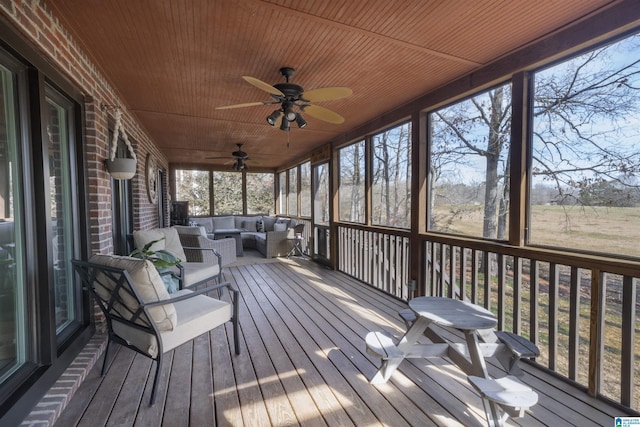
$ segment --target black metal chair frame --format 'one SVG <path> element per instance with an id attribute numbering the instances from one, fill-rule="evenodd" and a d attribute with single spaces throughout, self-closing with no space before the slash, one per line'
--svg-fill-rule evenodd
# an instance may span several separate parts
<path id="1" fill-rule="evenodd" d="M 164 300 L 151 303 L 144 303 L 138 294 L 127 270 L 84 261 L 74 260 L 72 262 L 81 279 L 83 288 L 90 293 L 105 316 L 107 325 L 108 338 L 101 373 L 103 377 L 107 370 L 110 345 L 112 341 L 119 344 L 156 361 L 156 367 L 150 402 L 150 406 L 154 404 L 158 385 L 159 375 L 162 365 L 164 351 L 162 345 L 160 332 L 149 314 L 149 309 L 155 307 L 186 300 L 204 294 L 214 291 L 220 292 L 225 289 L 229 290 L 232 306 L 232 315 L 231 320 L 233 329 L 235 352 L 236 356 L 240 354 L 238 317 L 239 313 L 239 291 L 229 282 L 221 283 L 188 293 L 168 300 Z M 158 351 L 155 358 L 120 337 L 114 333 L 113 324 L 114 320 L 133 328 L 138 329 L 154 336 L 158 346 Z M 123 299 L 124 295 L 135 298 L 138 303 L 138 308 L 134 311 L 127 307 Z M 109 292 L 109 298 L 103 298 L 96 290 L 96 286 L 101 286 Z M 99 273 L 103 273 L 104 281 L 110 281 L 116 284 L 113 290 L 99 280 Z"/>

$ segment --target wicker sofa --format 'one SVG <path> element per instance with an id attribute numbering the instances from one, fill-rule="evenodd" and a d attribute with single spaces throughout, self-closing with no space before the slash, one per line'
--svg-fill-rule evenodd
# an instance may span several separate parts
<path id="1" fill-rule="evenodd" d="M 243 248 L 250 248 L 257 249 L 264 257 L 269 258 L 280 256 L 286 256 L 291 248 L 291 243 L 287 238 L 288 231 L 296 225 L 296 220 L 286 218 L 269 216 L 247 216 L 231 215 L 229 216 L 207 217 L 199 217 L 190 219 L 193 224 L 204 227 L 209 238 L 214 238 L 216 230 L 242 229 L 241 235 Z"/>

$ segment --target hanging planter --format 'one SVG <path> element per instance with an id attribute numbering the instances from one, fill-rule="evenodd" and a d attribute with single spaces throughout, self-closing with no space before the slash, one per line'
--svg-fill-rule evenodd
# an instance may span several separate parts
<path id="1" fill-rule="evenodd" d="M 136 172 L 137 166 L 137 157 L 130 143 L 121 121 L 122 113 L 118 107 L 115 107 L 115 124 L 112 141 L 111 142 L 111 154 L 110 158 L 105 160 L 105 164 L 111 176 L 117 180 L 127 180 L 133 178 Z M 131 156 L 131 158 L 125 157 L 116 157 L 116 154 L 118 142 L 118 136 L 120 132 Z"/>

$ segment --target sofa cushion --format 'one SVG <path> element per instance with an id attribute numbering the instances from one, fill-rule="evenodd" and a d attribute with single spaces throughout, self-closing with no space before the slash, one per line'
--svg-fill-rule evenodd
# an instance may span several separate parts
<path id="1" fill-rule="evenodd" d="M 263 215 L 262 219 L 264 226 L 264 231 L 274 231 L 273 227 L 276 221 L 276 217 L 264 216 Z"/>
<path id="2" fill-rule="evenodd" d="M 239 228 L 243 228 L 242 225 L 242 224 L 247 218 L 248 217 L 240 216 L 234 216 L 234 228 L 241 229 Z"/>
<path id="3" fill-rule="evenodd" d="M 228 216 L 224 217 L 215 217 L 211 218 L 213 225 L 213 229 L 214 231 L 218 229 L 232 229 L 236 228 L 235 225 L 235 221 L 233 216 Z"/>
<path id="4" fill-rule="evenodd" d="M 143 303 L 149 303 L 171 299 L 159 274 L 156 269 L 150 261 L 129 257 L 110 255 L 96 254 L 91 257 L 89 261 L 101 265 L 124 269 L 130 274 L 132 284 Z M 177 324 L 177 316 L 175 308 L 172 303 L 160 306 L 149 308 L 149 315 L 160 331 L 166 331 L 173 330 Z M 133 296 L 127 296 L 122 298 L 122 304 L 130 310 L 135 312 L 138 308 L 139 304 Z M 97 287 L 96 292 L 104 297 L 108 291 L 102 287 Z M 108 280 L 100 279 L 101 283 L 111 284 L 113 289 L 116 284 Z"/>
<path id="5" fill-rule="evenodd" d="M 276 222 L 274 225 L 274 231 L 286 231 L 287 229 L 287 223 L 283 222 Z"/>
<path id="6" fill-rule="evenodd" d="M 191 218 L 190 220 L 200 226 L 206 227 L 205 228 L 205 229 L 207 233 L 211 233 L 213 230 L 213 225 L 212 218 L 210 217 L 203 217 L 201 218 Z"/>
<path id="7" fill-rule="evenodd" d="M 243 221 L 242 221 L 240 229 L 241 228 L 242 228 L 248 231 L 253 232 L 257 231 L 257 226 L 258 218 L 253 217 L 255 218 L 247 218 Z"/>

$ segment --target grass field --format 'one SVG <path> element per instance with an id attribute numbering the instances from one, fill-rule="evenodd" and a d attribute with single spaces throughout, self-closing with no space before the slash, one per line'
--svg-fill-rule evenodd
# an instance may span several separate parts
<path id="1" fill-rule="evenodd" d="M 621 208 L 544 205 L 537 205 L 532 207 L 529 231 L 529 243 L 548 246 L 640 257 L 640 246 L 637 241 L 640 236 L 640 207 Z M 454 217 L 448 206 L 438 206 L 436 213 L 441 231 L 478 237 L 482 236 L 482 206 L 470 206 Z"/>

